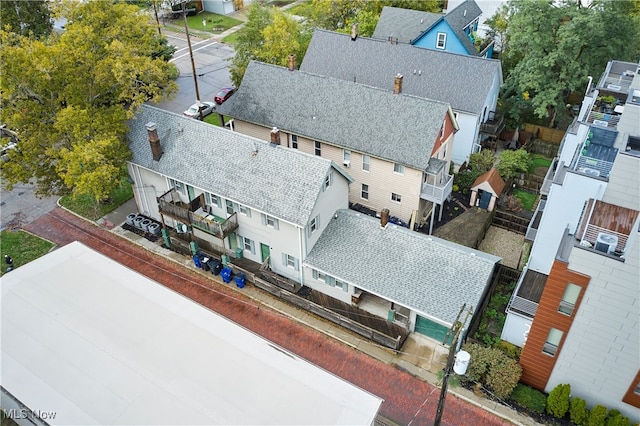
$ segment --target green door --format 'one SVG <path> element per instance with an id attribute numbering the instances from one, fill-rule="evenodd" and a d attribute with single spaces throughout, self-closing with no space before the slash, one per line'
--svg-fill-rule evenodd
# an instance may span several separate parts
<path id="1" fill-rule="evenodd" d="M 233 232 L 228 235 L 228 239 L 229 247 L 232 251 L 236 249 L 238 246 L 236 233 L 234 232 Z"/>
<path id="2" fill-rule="evenodd" d="M 261 261 L 264 262 L 270 255 L 270 250 L 269 245 L 261 243 L 260 245 L 261 251 Z"/>
<path id="3" fill-rule="evenodd" d="M 428 319 L 418 315 L 416 318 L 415 332 L 425 335 L 438 341 L 442 343 L 450 329 L 446 327 Z"/>
<path id="4" fill-rule="evenodd" d="M 194 200 L 195 196 L 195 192 L 193 187 L 189 185 L 187 185 L 187 189 L 189 200 L 190 202 Z"/>

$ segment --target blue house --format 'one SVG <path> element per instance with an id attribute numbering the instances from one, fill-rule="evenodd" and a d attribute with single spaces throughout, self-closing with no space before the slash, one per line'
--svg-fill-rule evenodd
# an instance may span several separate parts
<path id="1" fill-rule="evenodd" d="M 444 15 L 406 9 L 390 7 L 384 7 L 372 38 L 385 39 L 393 43 L 407 43 L 418 47 L 492 59 L 494 44 L 492 40 L 484 41 L 477 37 L 477 33 L 479 21 L 482 11 L 474 0 L 466 0 Z"/>

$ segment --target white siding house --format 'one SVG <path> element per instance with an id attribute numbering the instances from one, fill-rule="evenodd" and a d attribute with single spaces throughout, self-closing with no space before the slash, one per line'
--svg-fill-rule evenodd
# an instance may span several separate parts
<path id="1" fill-rule="evenodd" d="M 133 157 L 128 165 L 129 174 L 134 183 L 134 194 L 139 211 L 150 218 L 166 223 L 175 228 L 180 224 L 189 225 L 185 230 L 196 237 L 233 254 L 239 248 L 242 256 L 261 264 L 269 257 L 272 271 L 302 283 L 301 263 L 313 246 L 335 210 L 347 207 L 348 187 L 352 179 L 331 161 L 278 146 L 215 126 L 145 105 L 138 116 L 131 121 L 129 137 Z M 162 153 L 159 159 L 154 159 L 153 143 L 159 144 Z"/>

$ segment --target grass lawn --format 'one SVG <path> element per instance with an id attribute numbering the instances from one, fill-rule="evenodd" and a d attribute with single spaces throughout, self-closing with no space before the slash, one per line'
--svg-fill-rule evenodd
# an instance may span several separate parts
<path id="1" fill-rule="evenodd" d="M 538 196 L 538 195 L 533 193 L 517 189 L 512 191 L 512 195 L 519 199 L 522 203 L 523 209 L 529 211 L 533 211 L 533 207 Z"/>
<path id="2" fill-rule="evenodd" d="M 198 31 L 213 33 L 220 33 L 229 29 L 242 23 L 242 21 L 230 17 L 207 12 L 202 12 L 198 14 L 199 15 L 187 17 L 187 24 L 190 29 Z M 205 20 L 205 25 L 203 25 L 203 20 Z"/>
<path id="3" fill-rule="evenodd" d="M 232 46 L 235 44 L 238 37 L 238 33 L 237 31 L 230 34 L 222 39 L 222 42 L 228 44 Z"/>
<path id="4" fill-rule="evenodd" d="M 540 167 L 544 167 L 549 168 L 552 162 L 552 161 L 541 155 L 537 154 L 533 154 L 531 157 L 532 162 L 529 168 L 529 172 L 533 172 L 536 168 Z"/>
<path id="5" fill-rule="evenodd" d="M 310 17 L 314 9 L 312 5 L 312 0 L 307 0 L 296 5 L 286 10 L 287 13 L 294 15 L 306 17 Z"/>
<path id="6" fill-rule="evenodd" d="M 212 113 L 205 117 L 204 118 L 204 122 L 218 126 L 221 126 L 221 122 L 219 114 L 215 113 Z"/>
<path id="7" fill-rule="evenodd" d="M 44 255 L 50 251 L 54 246 L 54 244 L 24 231 L 19 230 L 17 231 L 1 231 L 0 236 L 1 270 L 2 274 L 6 273 L 6 269 L 7 265 L 4 261 L 4 255 L 7 254 L 14 259 L 14 269 Z"/>
<path id="8" fill-rule="evenodd" d="M 72 195 L 65 196 L 60 199 L 60 204 L 70 210 L 90 220 L 96 220 L 102 217 L 106 214 L 114 210 L 128 200 L 133 197 L 132 187 L 130 183 L 123 181 L 121 186 L 112 192 L 108 202 L 99 203 L 90 197 L 84 196 L 73 197 Z"/>

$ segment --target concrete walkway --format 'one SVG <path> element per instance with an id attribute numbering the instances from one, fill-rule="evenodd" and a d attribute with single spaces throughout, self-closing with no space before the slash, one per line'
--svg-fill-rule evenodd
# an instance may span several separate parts
<path id="1" fill-rule="evenodd" d="M 366 354 L 384 363 L 404 371 L 428 383 L 439 387 L 438 372 L 444 368 L 448 351 L 441 343 L 418 334 L 411 333 L 400 351 L 394 351 L 376 344 L 332 323 L 287 303 L 248 283 L 241 290 L 234 286 L 230 287 L 262 305 L 270 307 L 294 321 L 312 328 L 358 351 Z M 137 213 L 137 207 L 133 198 L 110 214 L 99 220 L 97 224 L 161 257 L 168 259 L 183 267 L 214 281 L 222 282 L 219 278 L 196 267 L 190 258 L 167 249 L 158 242 L 154 243 L 121 227 L 129 213 Z M 449 386 L 449 393 L 486 411 L 517 425 L 539 425 L 534 420 L 511 409 L 460 387 Z"/>

